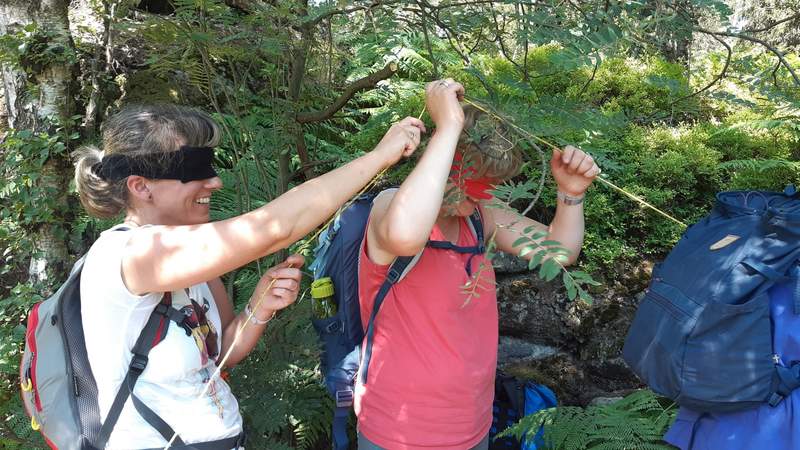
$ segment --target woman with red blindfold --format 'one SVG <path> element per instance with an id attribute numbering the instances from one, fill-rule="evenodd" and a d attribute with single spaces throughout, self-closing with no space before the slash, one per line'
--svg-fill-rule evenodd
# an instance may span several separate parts
<path id="1" fill-rule="evenodd" d="M 600 170 L 589 155 L 571 145 L 553 154 L 550 165 L 558 190 L 558 203 L 553 221 L 547 226 L 517 214 L 491 195 L 496 184 L 517 175 L 522 162 L 518 150 L 498 128 L 481 126 L 488 120 L 480 111 L 459 105 L 465 88 L 449 78 L 431 83 L 426 88 L 426 105 L 436 129 L 417 165 L 398 189 L 385 192 L 376 197 L 365 236 L 359 270 L 359 287 L 362 323 L 369 323 L 374 299 L 396 257 L 418 256 L 412 266 L 390 290 L 384 299 L 373 330 L 369 367 L 359 375 L 356 391 L 356 410 L 359 421 L 359 449 L 487 449 L 491 422 L 498 339 L 498 316 L 492 264 L 484 258 L 479 229 L 488 237 L 494 235 L 497 249 L 518 255 L 523 246 L 513 246 L 525 229 L 547 231 L 546 240 L 555 240 L 571 252 L 561 263 L 570 264 L 577 259 L 584 236 L 583 197 Z M 462 289 L 469 282 L 476 283 L 478 295 L 471 296 Z"/>

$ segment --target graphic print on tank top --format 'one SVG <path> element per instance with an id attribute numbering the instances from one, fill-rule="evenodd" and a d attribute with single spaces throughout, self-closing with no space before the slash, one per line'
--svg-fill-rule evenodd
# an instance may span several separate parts
<path id="1" fill-rule="evenodd" d="M 190 302 L 179 310 L 185 317 L 183 323 L 185 330 L 193 339 L 198 348 L 200 359 L 203 384 L 209 383 L 214 372 L 213 367 L 208 365 L 209 359 L 214 360 L 219 356 L 218 339 L 218 334 L 212 322 L 208 320 L 206 315 L 210 307 L 210 301 L 201 295 L 202 305 L 192 296 L 189 289 L 184 290 Z M 217 407 L 219 417 L 223 417 L 224 409 L 219 399 L 215 380 L 208 386 L 207 393 Z"/>
<path id="2" fill-rule="evenodd" d="M 217 344 L 218 335 L 212 322 L 207 319 L 206 314 L 210 307 L 210 301 L 202 296 L 202 306 L 191 295 L 189 289 L 184 290 L 191 304 L 181 307 L 180 312 L 185 316 L 184 325 L 187 331 L 194 339 L 200 353 L 201 361 L 201 365 L 205 366 L 208 362 L 209 358 L 214 359 L 218 356 L 219 351 Z"/>

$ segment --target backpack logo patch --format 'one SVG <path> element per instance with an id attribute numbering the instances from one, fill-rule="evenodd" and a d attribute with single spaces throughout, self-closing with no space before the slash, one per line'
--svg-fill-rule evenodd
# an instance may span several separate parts
<path id="1" fill-rule="evenodd" d="M 727 246 L 740 239 L 740 236 L 729 234 L 723 238 L 710 246 L 710 250 L 718 250 L 723 248 Z"/>

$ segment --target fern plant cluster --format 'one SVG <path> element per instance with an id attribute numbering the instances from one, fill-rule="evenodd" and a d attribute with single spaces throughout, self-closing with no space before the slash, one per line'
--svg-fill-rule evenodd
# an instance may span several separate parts
<path id="1" fill-rule="evenodd" d="M 633 393 L 620 400 L 605 406 L 589 406 L 585 408 L 574 406 L 564 406 L 542 410 L 524 417 L 515 425 L 503 432 L 500 436 L 514 436 L 518 439 L 522 440 L 535 435 L 536 430 L 543 429 L 544 448 L 551 450 L 667 450 L 675 448 L 663 441 L 662 437 L 674 419 L 677 411 L 676 404 L 658 397 L 650 390 L 641 390 Z"/>

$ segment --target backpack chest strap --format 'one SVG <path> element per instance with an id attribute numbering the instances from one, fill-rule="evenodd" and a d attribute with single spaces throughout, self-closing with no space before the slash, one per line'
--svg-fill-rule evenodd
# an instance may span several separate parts
<path id="1" fill-rule="evenodd" d="M 475 211 L 469 218 L 469 223 L 474 232 L 476 239 L 476 246 L 460 246 L 448 241 L 442 241 L 430 240 L 426 243 L 426 247 L 437 249 L 454 251 L 461 254 L 470 254 L 465 268 L 469 276 L 472 276 L 472 259 L 477 255 L 485 253 L 486 250 L 484 242 L 484 237 L 482 221 L 477 207 Z"/>

